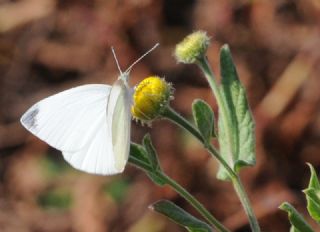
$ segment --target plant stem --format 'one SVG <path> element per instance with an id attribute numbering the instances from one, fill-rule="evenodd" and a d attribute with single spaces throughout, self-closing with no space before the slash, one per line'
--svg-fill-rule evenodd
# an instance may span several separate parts
<path id="1" fill-rule="evenodd" d="M 213 73 L 206 57 L 202 57 L 197 63 L 200 68 L 203 72 L 215 96 L 221 115 L 222 119 L 223 127 L 226 133 L 229 146 L 229 151 L 231 155 L 231 159 L 233 160 L 236 151 L 234 147 L 234 142 L 232 134 L 233 134 L 233 126 L 228 109 L 224 101 L 220 92 Z M 231 176 L 232 181 L 236 192 L 246 213 L 247 214 L 252 231 L 256 232 L 260 232 L 260 228 L 257 220 L 251 206 L 250 202 L 242 184 L 238 174 L 234 174 L 237 176 Z"/>
<path id="2" fill-rule="evenodd" d="M 207 209 L 192 195 L 185 189 L 175 181 L 163 173 L 159 173 L 159 175 L 164 181 L 167 184 L 172 188 L 178 193 L 196 209 L 205 219 L 219 231 L 224 232 L 228 232 L 229 230 L 223 225 L 214 217 L 213 217 Z"/>
<path id="3" fill-rule="evenodd" d="M 211 215 L 209 211 L 194 197 L 185 189 L 175 181 L 161 171 L 156 171 L 155 173 L 151 166 L 140 160 L 131 155 L 129 158 L 129 163 L 143 170 L 148 173 L 153 173 L 159 177 L 163 182 L 164 183 L 168 185 L 172 188 L 189 203 L 204 217 L 207 221 L 219 231 L 224 232 L 229 232 L 229 230 L 222 225 L 215 217 Z"/>
<path id="4" fill-rule="evenodd" d="M 165 111 L 162 114 L 162 116 L 176 124 L 182 128 L 188 131 L 201 142 L 210 154 L 210 155 L 214 157 L 222 164 L 229 174 L 231 178 L 237 178 L 237 174 L 233 171 L 219 153 L 216 148 L 213 147 L 212 144 L 206 144 L 198 130 L 187 120 L 170 107 L 167 107 Z"/>
<path id="5" fill-rule="evenodd" d="M 215 78 L 214 73 L 213 73 L 206 57 L 201 57 L 203 58 L 199 59 L 197 63 L 200 68 L 204 74 L 215 97 L 219 108 L 219 111 L 221 115 L 221 119 L 223 124 L 223 128 L 225 129 L 229 146 L 229 152 L 232 156 L 228 158 L 234 159 L 235 151 L 233 150 L 234 144 L 232 133 L 233 132 L 232 130 L 233 126 L 231 121 L 230 114 L 224 100 L 223 99 L 218 86 L 215 80 Z"/>
<path id="6" fill-rule="evenodd" d="M 241 181 L 239 177 L 235 178 L 232 178 L 233 185 L 238 196 L 241 202 L 248 217 L 251 229 L 255 232 L 259 232 L 261 231 L 256 217 L 251 206 L 249 199 L 245 191 Z"/>
<path id="7" fill-rule="evenodd" d="M 164 111 L 162 114 L 162 116 L 179 126 L 183 129 L 185 129 L 191 133 L 194 136 L 202 143 L 204 143 L 202 136 L 196 128 L 187 120 L 178 113 L 172 108 L 169 105 Z"/>
<path id="8" fill-rule="evenodd" d="M 204 141 L 201 135 L 197 129 L 187 120 L 170 107 L 166 107 L 168 108 L 162 113 L 162 116 L 168 119 L 182 128 L 188 131 L 196 138 L 202 143 L 203 143 L 208 152 L 220 162 L 229 174 L 237 194 L 248 218 L 252 231 L 256 232 L 260 232 L 260 228 L 257 220 L 251 206 L 250 202 L 239 177 L 237 173 L 235 173 L 221 156 L 217 150 L 210 144 L 209 145 L 205 145 Z"/>

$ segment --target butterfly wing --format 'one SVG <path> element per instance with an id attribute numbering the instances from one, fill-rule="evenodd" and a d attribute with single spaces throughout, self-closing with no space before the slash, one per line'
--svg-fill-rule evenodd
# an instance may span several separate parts
<path id="1" fill-rule="evenodd" d="M 72 165 L 78 169 L 91 173 L 97 174 L 108 175 L 114 174 L 122 172 L 128 159 L 130 144 L 130 128 L 131 116 L 130 112 L 131 98 L 131 90 L 126 86 L 122 80 L 118 80 L 112 87 L 107 104 L 106 117 L 99 118 L 99 124 L 101 127 L 96 133 L 92 139 L 84 148 L 79 151 L 73 152 L 63 152 L 65 159 Z M 94 157 L 90 155 L 88 154 L 94 154 Z"/>
<path id="2" fill-rule="evenodd" d="M 119 172 L 115 167 L 114 154 L 112 148 L 112 138 L 109 130 L 109 126 L 106 119 L 106 108 L 104 108 L 104 115 L 98 119 L 99 125 L 97 129 L 92 135 L 91 139 L 87 143 L 81 150 L 74 152 L 69 152 L 63 151 L 63 155 L 66 161 L 67 161 L 75 168 L 92 174 L 109 175 L 114 174 Z"/>
<path id="3" fill-rule="evenodd" d="M 91 140 L 93 135 L 101 125 L 98 119 L 103 117 L 106 118 L 106 113 L 105 111 L 108 97 L 112 88 L 107 85 L 92 84 L 90 85 L 85 85 L 70 89 L 51 96 L 40 101 L 31 107 L 21 118 L 22 125 L 33 134 L 53 147 L 62 151 L 66 151 L 70 152 L 80 150 Z"/>
<path id="4" fill-rule="evenodd" d="M 107 124 L 110 125 L 110 133 L 111 133 L 115 165 L 115 168 L 120 172 L 123 170 L 128 159 L 129 154 L 130 142 L 131 116 L 130 109 L 131 105 L 132 91 L 125 83 L 121 78 L 113 86 L 110 95 L 107 110 Z"/>
<path id="5" fill-rule="evenodd" d="M 128 158 L 130 142 L 130 98 L 129 89 L 120 79 L 112 87 L 107 85 L 87 85 L 81 86 L 64 91 L 44 99 L 32 106 L 21 118 L 21 122 L 25 128 L 41 139 L 57 149 L 61 150 L 66 161 L 70 163 L 74 168 L 90 173 L 97 174 L 108 175 L 122 172 Z"/>

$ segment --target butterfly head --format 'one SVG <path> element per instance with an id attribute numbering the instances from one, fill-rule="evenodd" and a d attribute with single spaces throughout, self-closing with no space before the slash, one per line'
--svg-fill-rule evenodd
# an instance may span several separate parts
<path id="1" fill-rule="evenodd" d="M 129 74 L 131 73 L 127 72 L 123 72 L 122 74 L 121 72 L 118 78 L 118 80 L 122 81 L 122 82 L 125 86 L 129 88 L 129 83 L 128 85 L 129 78 Z"/>
<path id="2" fill-rule="evenodd" d="M 120 67 L 116 54 L 112 46 L 112 48 L 111 48 L 114 58 L 116 62 L 116 64 L 120 74 L 118 79 L 122 80 L 127 86 L 130 72 L 135 65 L 139 62 L 147 55 L 152 51 L 159 46 L 159 43 L 156 43 L 153 47 L 146 52 L 139 58 L 135 61 L 123 72 Z"/>

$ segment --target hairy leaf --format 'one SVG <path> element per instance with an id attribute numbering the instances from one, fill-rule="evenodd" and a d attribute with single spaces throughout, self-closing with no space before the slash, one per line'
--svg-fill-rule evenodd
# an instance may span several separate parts
<path id="1" fill-rule="evenodd" d="M 222 81 L 220 90 L 226 110 L 228 115 L 223 115 L 220 108 L 219 111 L 219 119 L 218 123 L 219 131 L 219 141 L 221 153 L 223 157 L 227 162 L 235 171 L 239 171 L 240 168 L 244 166 L 250 166 L 255 164 L 255 144 L 254 123 L 250 109 L 247 102 L 246 91 L 239 80 L 235 65 L 234 65 L 230 51 L 227 45 L 224 45 L 221 50 L 220 55 L 220 60 Z M 223 179 L 228 179 L 228 175 L 222 165 L 218 173 L 218 178 Z M 225 128 L 225 125 L 231 126 L 231 128 Z"/>
<path id="2" fill-rule="evenodd" d="M 283 202 L 279 207 L 281 209 L 287 212 L 289 220 L 292 226 L 290 230 L 290 231 L 299 232 L 313 232 L 313 230 L 310 226 L 293 206 L 287 202 Z"/>
<path id="3" fill-rule="evenodd" d="M 147 153 L 145 149 L 142 145 L 131 142 L 130 147 L 130 157 L 133 157 L 146 163 L 149 163 L 148 158 L 148 157 Z"/>
<path id="4" fill-rule="evenodd" d="M 196 99 L 193 103 L 192 105 L 193 117 L 196 125 L 199 131 L 200 132 L 205 143 L 210 143 L 211 137 L 215 137 L 214 122 L 214 114 L 210 106 L 204 101 L 200 99 Z"/>
<path id="5" fill-rule="evenodd" d="M 307 208 L 309 213 L 311 217 L 319 223 L 320 223 L 320 184 L 314 168 L 311 164 L 308 163 L 310 170 L 311 174 L 309 182 L 308 188 L 303 191 L 305 193 L 307 200 Z"/>
<path id="6" fill-rule="evenodd" d="M 143 140 L 144 147 L 135 143 L 131 143 L 130 150 L 129 163 L 130 163 L 145 171 L 149 178 L 156 184 L 162 186 L 166 183 L 165 182 L 161 177 L 160 175 L 161 171 L 160 165 L 157 158 L 157 154 L 151 142 L 151 139 L 149 135 L 146 135 Z"/>
<path id="7" fill-rule="evenodd" d="M 184 227 L 190 232 L 211 232 L 212 228 L 204 222 L 196 218 L 185 211 L 184 210 L 173 203 L 167 200 L 160 200 L 150 206 L 151 209 L 159 213 L 164 215 L 176 223 Z"/>
<path id="8" fill-rule="evenodd" d="M 160 167 L 157 155 L 157 153 L 151 141 L 151 138 L 149 134 L 146 134 L 143 139 L 143 144 L 147 154 L 149 161 L 149 162 L 154 170 L 156 171 L 160 170 Z"/>

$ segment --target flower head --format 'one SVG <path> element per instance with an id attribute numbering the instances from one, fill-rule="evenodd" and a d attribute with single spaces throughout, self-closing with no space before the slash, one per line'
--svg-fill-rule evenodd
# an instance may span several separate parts
<path id="1" fill-rule="evenodd" d="M 157 76 L 150 76 L 142 81 L 136 86 L 135 91 L 133 97 L 133 105 L 131 109 L 131 112 L 134 118 L 142 122 L 149 123 L 153 120 L 160 116 L 164 109 L 168 106 L 169 102 L 172 98 L 172 86 L 163 79 Z"/>
<path id="2" fill-rule="evenodd" d="M 174 54 L 178 62 L 187 63 L 189 64 L 194 63 L 203 56 L 204 56 L 208 47 L 210 43 L 210 39 L 207 35 L 206 32 L 201 31 L 197 31 L 185 37 L 181 42 L 176 45 L 175 53 Z"/>

